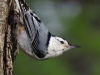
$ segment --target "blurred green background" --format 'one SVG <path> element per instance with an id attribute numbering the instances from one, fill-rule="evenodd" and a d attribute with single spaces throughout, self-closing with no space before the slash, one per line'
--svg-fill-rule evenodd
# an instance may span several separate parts
<path id="1" fill-rule="evenodd" d="M 25 54 L 20 50 L 18 55 L 17 56 L 14 66 L 14 75 L 100 75 L 100 0 L 26 0 L 26 1 L 30 7 L 34 10 L 44 23 L 51 32 L 52 33 L 59 36 L 63 37 L 69 41 L 67 42 L 69 42 L 75 45 L 79 45 L 82 46 L 81 48 L 77 49 L 72 49 L 66 52 L 62 55 L 55 58 L 43 61 L 38 61 L 31 58 Z"/>

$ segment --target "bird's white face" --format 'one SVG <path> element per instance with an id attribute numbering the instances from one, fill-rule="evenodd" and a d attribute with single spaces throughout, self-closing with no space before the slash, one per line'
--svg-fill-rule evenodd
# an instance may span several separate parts
<path id="1" fill-rule="evenodd" d="M 65 51 L 69 50 L 71 47 L 66 40 L 63 39 L 59 37 L 51 37 L 50 42 L 49 40 L 48 52 L 47 56 L 44 58 L 49 58 L 54 57 L 60 55 Z"/>

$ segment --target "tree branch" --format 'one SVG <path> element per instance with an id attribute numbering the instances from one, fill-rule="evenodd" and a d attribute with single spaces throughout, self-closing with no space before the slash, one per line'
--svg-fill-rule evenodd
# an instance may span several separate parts
<path id="1" fill-rule="evenodd" d="M 0 0 L 0 75 L 13 75 L 13 63 L 15 59 L 17 50 L 17 43 L 15 37 L 16 23 L 15 18 L 16 20 L 16 16 L 13 15 L 15 15 L 14 8 L 14 3 L 15 5 L 14 0 L 13 1 L 12 3 L 12 0 Z"/>

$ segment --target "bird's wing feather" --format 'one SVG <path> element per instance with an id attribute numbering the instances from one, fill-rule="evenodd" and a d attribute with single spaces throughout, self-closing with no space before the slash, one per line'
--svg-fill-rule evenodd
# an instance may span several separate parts
<path id="1" fill-rule="evenodd" d="M 29 37 L 32 41 L 33 37 L 34 36 L 35 36 L 36 31 L 37 31 L 35 27 L 36 26 L 32 24 L 34 24 L 32 17 L 33 18 L 31 14 L 32 12 L 33 14 L 32 9 L 31 11 L 28 5 L 27 7 L 27 5 L 23 0 L 19 0 L 19 3 L 22 15 L 24 23 L 24 26 L 28 35 L 29 35 Z"/>
<path id="2" fill-rule="evenodd" d="M 19 3 L 21 11 L 23 15 L 23 17 L 25 29 L 31 41 L 32 49 L 33 47 L 33 53 L 34 51 L 37 55 L 38 56 L 41 58 L 45 56 L 47 53 L 47 46 L 49 42 L 48 40 L 50 40 L 51 34 L 43 23 L 42 21 L 41 23 L 41 21 L 37 15 L 28 7 L 30 6 L 26 6 L 28 5 L 22 0 L 19 0 Z"/>

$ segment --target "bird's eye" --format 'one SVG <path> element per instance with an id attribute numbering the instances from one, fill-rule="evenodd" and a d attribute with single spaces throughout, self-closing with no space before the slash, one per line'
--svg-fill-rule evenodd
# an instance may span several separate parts
<path id="1" fill-rule="evenodd" d="M 64 44 L 64 41 L 60 41 L 61 44 Z"/>

